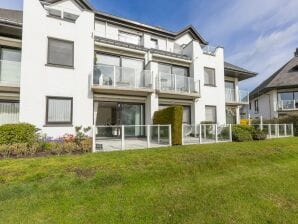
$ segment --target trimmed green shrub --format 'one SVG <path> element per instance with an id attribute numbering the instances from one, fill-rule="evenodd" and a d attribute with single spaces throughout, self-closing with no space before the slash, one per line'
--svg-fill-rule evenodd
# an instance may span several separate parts
<path id="1" fill-rule="evenodd" d="M 21 123 L 17 124 L 7 124 L 0 126 L 0 145 L 4 144 L 8 145 L 10 144 L 23 143 L 32 144 L 37 141 L 38 137 L 38 129 L 33 125 L 25 123 Z"/>
<path id="2" fill-rule="evenodd" d="M 233 141 L 240 142 L 249 141 L 253 141 L 253 139 L 252 134 L 255 129 L 251 126 L 241 125 L 234 125 L 232 128 L 232 135 Z"/>
<path id="3" fill-rule="evenodd" d="M 181 145 L 182 143 L 182 127 L 183 111 L 183 107 L 181 106 L 172 106 L 165 109 L 158 111 L 157 110 L 154 114 L 153 123 L 156 124 L 166 125 L 170 124 L 171 125 L 172 143 L 174 145 Z"/>
<path id="4" fill-rule="evenodd" d="M 259 129 L 255 129 L 254 131 L 253 129 L 252 136 L 253 140 L 265 140 L 267 138 L 267 134 L 263 131 L 262 131 Z"/>

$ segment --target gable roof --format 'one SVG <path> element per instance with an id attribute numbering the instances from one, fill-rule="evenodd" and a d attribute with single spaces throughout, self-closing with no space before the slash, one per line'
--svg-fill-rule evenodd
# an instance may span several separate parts
<path id="1" fill-rule="evenodd" d="M 254 77 L 258 74 L 255 72 L 253 72 L 246 69 L 232 64 L 227 62 L 224 62 L 225 75 L 227 76 L 236 77 L 241 81 L 250 78 Z"/>
<path id="2" fill-rule="evenodd" d="M 80 6 L 84 9 L 85 9 L 89 10 L 94 11 L 94 9 L 91 5 L 87 0 L 72 0 L 74 1 Z M 46 4 L 54 4 L 60 1 L 64 1 L 62 0 L 40 0 L 41 3 Z"/>
<path id="3" fill-rule="evenodd" d="M 0 8 L 0 22 L 9 24 L 13 25 L 17 25 L 21 26 L 22 24 L 23 16 L 23 12 L 18 10 L 14 10 L 8 9 Z"/>
<path id="4" fill-rule="evenodd" d="M 267 92 L 273 89 L 280 89 L 285 88 L 298 87 L 298 49 L 296 49 L 296 52 L 294 57 L 274 73 L 268 78 L 264 81 L 250 93 L 251 98 L 254 98 Z"/>

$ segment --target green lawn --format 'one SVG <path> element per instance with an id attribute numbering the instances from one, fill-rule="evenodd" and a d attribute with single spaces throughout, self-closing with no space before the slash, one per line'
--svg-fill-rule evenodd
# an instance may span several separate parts
<path id="1" fill-rule="evenodd" d="M 298 217 L 298 137 L 258 142 L 184 146 L 168 148 L 144 150 L 43 158 L 0 160 L 0 223 L 101 223 L 105 224 L 110 223 L 130 224 L 139 223 L 180 223 L 242 223 L 246 224 L 253 223 L 297 223 Z"/>

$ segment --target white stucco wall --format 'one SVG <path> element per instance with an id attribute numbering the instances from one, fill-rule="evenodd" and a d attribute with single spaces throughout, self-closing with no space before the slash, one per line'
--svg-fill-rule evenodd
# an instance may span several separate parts
<path id="1" fill-rule="evenodd" d="M 45 10 L 38 0 L 24 0 L 23 36 L 22 49 L 22 63 L 21 82 L 20 107 L 20 121 L 34 124 L 44 132 L 51 136 L 55 137 L 65 133 L 74 133 L 74 127 L 45 127 L 46 105 L 46 96 L 73 97 L 73 126 L 83 125 L 84 126 L 91 126 L 93 122 L 92 114 L 93 110 L 93 102 L 92 95 L 90 91 L 89 81 L 93 68 L 94 44 L 92 34 L 94 30 L 94 14 L 83 10 L 75 23 L 63 21 L 63 20 L 48 17 Z M 74 41 L 74 69 L 70 69 L 46 66 L 47 62 L 47 55 L 48 37 L 50 37 Z M 68 8 L 77 6 L 69 0 L 60 5 L 62 7 L 64 3 Z"/>

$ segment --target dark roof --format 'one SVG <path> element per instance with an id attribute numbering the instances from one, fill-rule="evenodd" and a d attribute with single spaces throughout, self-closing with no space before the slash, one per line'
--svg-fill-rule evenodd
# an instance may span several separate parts
<path id="1" fill-rule="evenodd" d="M 257 75 L 257 73 L 255 72 L 250 71 L 241 67 L 237 66 L 227 62 L 224 62 L 225 75 L 227 76 L 236 77 L 241 81 L 246 79 L 251 78 Z"/>
<path id="2" fill-rule="evenodd" d="M 298 56 L 297 51 L 298 53 L 298 49 L 296 49 L 295 56 L 278 70 L 274 73 L 268 78 L 264 81 L 250 93 L 251 98 L 254 98 L 273 89 L 280 89 L 285 88 L 298 87 Z"/>
<path id="3" fill-rule="evenodd" d="M 7 9 L 0 8 L 0 22 L 5 23 L 17 25 L 21 26 L 23 18 L 23 13 L 22 11 Z"/>

